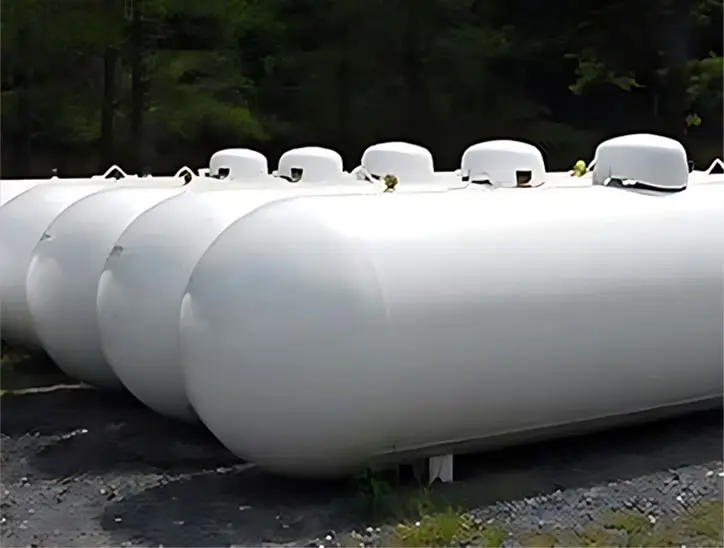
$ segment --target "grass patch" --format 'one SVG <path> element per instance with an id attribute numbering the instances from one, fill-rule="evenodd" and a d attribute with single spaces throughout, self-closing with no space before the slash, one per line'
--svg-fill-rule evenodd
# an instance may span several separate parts
<path id="1" fill-rule="evenodd" d="M 357 478 L 359 493 L 365 509 L 377 523 L 382 523 L 380 536 L 383 545 L 393 547 L 481 546 L 500 547 L 509 535 L 493 523 L 486 523 L 474 517 L 448 499 L 443 492 L 422 484 L 420 477 L 411 487 L 400 480 L 400 466 L 386 471 L 369 469 Z M 344 545 L 359 546 L 360 538 L 352 537 Z"/>
<path id="2" fill-rule="evenodd" d="M 404 522 L 397 525 L 385 544 L 390 546 L 409 547 L 466 546 L 470 545 L 492 547 L 500 547 L 508 536 L 505 531 L 492 524 L 481 523 L 470 516 L 449 506 L 445 509 L 424 513 L 414 522 Z"/>
<path id="3" fill-rule="evenodd" d="M 715 547 L 724 546 L 724 502 L 709 501 L 696 504 L 680 516 L 655 520 L 643 512 L 624 510 L 605 510 L 594 517 L 594 521 L 582 529 L 545 527 L 536 531 L 509 529 L 491 520 L 484 521 L 464 509 L 472 506 L 455 504 L 446 495 L 449 491 L 445 485 L 427 487 L 418 482 L 411 485 L 400 481 L 400 474 L 398 470 L 389 472 L 368 470 L 357 478 L 359 493 L 380 528 L 379 537 L 383 546 L 398 547 L 431 547 L 462 546 L 501 547 L 508 538 L 526 547 L 643 547 L 647 548 L 680 546 Z M 344 542 L 345 546 L 359 546 L 363 539 L 360 535 L 352 535 Z"/>
<path id="4" fill-rule="evenodd" d="M 595 523 L 590 525 L 572 539 L 570 530 L 544 530 L 526 535 L 519 539 L 524 546 L 550 547 L 574 545 L 588 547 L 641 547 L 648 548 L 689 546 L 706 547 L 720 547 L 724 545 L 724 503 L 717 501 L 708 501 L 694 505 L 685 513 L 677 517 L 659 520 L 652 520 L 642 512 L 634 511 L 614 511 L 604 512 Z"/>
<path id="5" fill-rule="evenodd" d="M 558 540 L 557 536 L 550 533 L 535 533 L 526 536 L 524 545 L 530 548 L 553 548 L 556 546 L 560 545 L 560 541 Z"/>

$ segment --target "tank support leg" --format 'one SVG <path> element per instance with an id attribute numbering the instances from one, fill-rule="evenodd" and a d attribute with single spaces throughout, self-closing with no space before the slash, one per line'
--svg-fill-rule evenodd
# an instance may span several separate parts
<path id="1" fill-rule="evenodd" d="M 430 485 L 437 478 L 443 483 L 448 483 L 453 481 L 453 454 L 447 454 L 429 458 L 428 462 L 429 480 Z"/>

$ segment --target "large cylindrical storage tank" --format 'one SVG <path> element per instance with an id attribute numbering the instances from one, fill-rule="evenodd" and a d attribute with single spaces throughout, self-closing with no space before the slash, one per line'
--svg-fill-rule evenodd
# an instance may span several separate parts
<path id="1" fill-rule="evenodd" d="M 6 179 L 0 180 L 0 207 L 26 191 L 40 185 L 53 184 L 67 185 L 70 184 L 85 184 L 91 181 L 87 178 L 81 179 L 61 179 L 55 177 L 47 179 Z"/>
<path id="2" fill-rule="evenodd" d="M 184 191 L 182 187 L 150 188 L 108 189 L 83 198 L 64 210 L 45 231 L 34 250 L 27 274 L 27 290 L 28 306 L 34 329 L 44 349 L 62 370 L 72 377 L 96 386 L 110 389 L 121 388 L 121 384 L 105 361 L 101 347 L 97 321 L 96 300 L 98 282 L 106 260 L 122 232 L 142 213 L 160 202 Z"/>
<path id="3" fill-rule="evenodd" d="M 217 237 L 233 222 L 264 204 L 294 196 L 317 194 L 358 194 L 383 192 L 381 187 L 354 180 L 346 182 L 317 180 L 288 183 L 280 179 L 285 189 L 262 190 L 255 188 L 251 191 L 246 183 L 224 187 L 223 181 L 203 180 L 191 182 L 188 192 L 164 201 L 144 212 L 123 232 L 106 262 L 98 287 L 97 303 L 98 319 L 103 351 L 107 362 L 128 390 L 144 403 L 161 414 L 183 420 L 197 420 L 189 404 L 179 364 L 178 339 L 178 324 L 181 302 L 189 277 L 196 263 Z"/>
<path id="4" fill-rule="evenodd" d="M 0 301 L 2 305 L 2 339 L 33 347 L 39 344 L 30 321 L 26 292 L 26 277 L 33 249 L 51 222 L 67 208 L 84 198 L 103 190 L 114 188 L 139 187 L 180 187 L 185 184 L 184 179 L 176 177 L 158 177 L 150 178 L 129 177 L 118 180 L 114 179 L 92 178 L 73 180 L 69 183 L 57 182 L 36 185 L 20 193 L 0 207 Z"/>
<path id="5" fill-rule="evenodd" d="M 26 191 L 37 186 L 56 185 L 85 185 L 89 183 L 104 183 L 108 184 L 115 183 L 121 186 L 158 186 L 177 185 L 184 170 L 189 168 L 183 168 L 173 177 L 162 176 L 158 177 L 142 177 L 135 175 L 127 175 L 116 166 L 112 166 L 105 174 L 82 178 L 60 178 L 56 176 L 45 179 L 0 179 L 0 207 Z"/>
<path id="6" fill-rule="evenodd" d="M 232 222 L 261 205 L 296 194 L 292 186 L 286 190 L 250 190 L 235 187 L 225 190 L 204 190 L 201 184 L 202 190 L 184 193 L 164 201 L 142 213 L 121 235 L 106 261 L 98 286 L 97 307 L 100 335 L 105 359 L 127 389 L 145 404 L 161 414 L 182 420 L 193 421 L 198 419 L 188 403 L 179 363 L 178 342 L 178 323 L 181 301 L 190 275 L 195 264 L 217 236 Z"/>
<path id="7" fill-rule="evenodd" d="M 651 195 L 608 187 L 553 189 L 543 192 L 393 194 L 296 198 L 264 206 L 231 225 L 210 247 L 193 271 L 181 309 L 180 346 L 188 396 L 203 422 L 231 451 L 269 471 L 298 476 L 327 476 L 347 473 L 375 458 L 400 452 L 443 453 L 456 443 L 487 443 L 507 434 L 521 435 L 547 428 L 722 396 L 722 264 L 724 248 L 724 184 L 694 186 L 678 193 Z"/>
<path id="8" fill-rule="evenodd" d="M 18 194 L 0 208 L 0 301 L 2 305 L 0 316 L 2 321 L 1 332 L 4 340 L 35 347 L 40 344 L 32 327 L 27 305 L 26 284 L 27 271 L 32 255 L 32 251 L 45 230 L 56 217 L 69 206 L 81 199 L 109 187 L 109 182 L 88 182 L 84 184 L 66 184 L 38 185 Z"/>

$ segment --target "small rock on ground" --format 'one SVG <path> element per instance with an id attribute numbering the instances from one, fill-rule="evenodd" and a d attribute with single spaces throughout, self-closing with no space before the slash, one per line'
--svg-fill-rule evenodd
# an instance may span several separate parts
<path id="1" fill-rule="evenodd" d="M 54 392 L 2 397 L 2 462 L 0 522 L 2 546 L 338 546 L 351 540 L 368 547 L 382 544 L 389 525 L 374 522 L 360 512 L 360 495 L 351 482 L 302 482 L 269 477 L 233 457 L 204 430 L 168 422 L 130 399 L 90 390 L 60 390 Z M 722 425 L 720 410 L 641 427 L 456 459 L 456 482 L 441 489 L 453 499 L 466 501 L 464 510 L 476 521 L 497 524 L 513 534 L 503 545 L 516 546 L 516 534 L 550 528 L 575 530 L 595 521 L 598 512 L 608 509 L 635 509 L 656 520 L 680 514 L 696 502 L 723 498 Z"/>

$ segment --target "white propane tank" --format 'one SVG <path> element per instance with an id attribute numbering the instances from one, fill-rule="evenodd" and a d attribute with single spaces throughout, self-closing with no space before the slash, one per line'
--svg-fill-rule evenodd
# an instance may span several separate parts
<path id="1" fill-rule="evenodd" d="M 249 190 L 247 185 L 228 186 L 223 190 L 208 190 L 209 186 L 203 180 L 191 182 L 189 192 L 168 199 L 143 213 L 124 231 L 107 260 L 98 286 L 97 309 L 102 346 L 106 360 L 126 388 L 149 407 L 169 417 L 188 421 L 197 420 L 187 398 L 179 364 L 178 339 L 178 320 L 182 298 L 193 267 L 212 242 L 233 222 L 266 203 L 298 195 L 380 193 L 383 188 L 362 183 L 342 185 L 292 184 L 286 182 L 283 190 Z"/>
<path id="2" fill-rule="evenodd" d="M 722 255 L 724 248 L 724 184 L 693 187 L 665 198 L 609 187 L 551 189 L 545 192 L 457 192 L 296 198 L 263 207 L 233 224 L 210 247 L 193 271 L 181 308 L 180 347 L 188 397 L 204 423 L 231 451 L 266 470 L 294 476 L 331 476 L 349 473 L 375 459 L 450 453 L 458 443 L 470 450 L 526 438 L 550 427 L 590 425 L 587 421 L 713 399 L 719 405 L 722 397 Z"/>
<path id="3" fill-rule="evenodd" d="M 546 183 L 546 172 L 544 160 L 541 151 L 533 145 L 519 141 L 509 140 L 493 140 L 475 144 L 466 149 L 462 157 L 461 166 L 462 177 L 472 183 L 483 184 L 488 184 L 493 187 L 536 187 Z"/>
<path id="4" fill-rule="evenodd" d="M 97 298 L 98 327 L 105 359 L 124 386 L 142 402 L 163 415 L 187 421 L 198 420 L 187 399 L 179 364 L 178 347 L 178 320 L 183 293 L 193 268 L 203 253 L 229 224 L 260 205 L 298 193 L 290 184 L 288 190 L 248 190 L 233 186 L 228 189 L 184 193 L 161 202 L 144 212 L 124 230 L 107 259 L 98 285 Z"/>
<path id="5" fill-rule="evenodd" d="M 32 347 L 40 346 L 33 330 L 27 306 L 26 283 L 26 274 L 32 255 L 32 251 L 45 230 L 55 217 L 72 204 L 85 197 L 108 187 L 109 183 L 88 183 L 78 184 L 37 185 L 18 195 L 0 208 L 0 300 L 2 308 L 0 316 L 2 323 L 0 330 L 4 340 Z"/>
<path id="6" fill-rule="evenodd" d="M 428 183 L 435 181 L 435 175 L 433 157 L 429 150 L 417 145 L 405 142 L 385 142 L 370 146 L 364 151 L 361 161 L 361 168 L 375 180 L 379 180 L 388 174 L 396 175 L 401 182 Z"/>
<path id="7" fill-rule="evenodd" d="M 657 190 L 681 190 L 687 187 L 689 176 L 688 162 L 685 150 L 682 144 L 675 140 L 658 135 L 644 134 L 631 134 L 610 139 L 598 145 L 595 155 L 595 164 L 593 168 L 593 184 L 604 185 L 615 179 L 624 184 L 638 184 Z"/>
<path id="8" fill-rule="evenodd" d="M 305 182 L 309 183 L 324 182 L 340 182 L 344 175 L 342 155 L 333 150 L 315 146 L 309 146 L 292 149 L 286 152 L 280 157 L 276 175 L 291 182 Z"/>
<path id="9" fill-rule="evenodd" d="M 90 182 L 89 178 L 69 179 L 61 179 L 56 177 L 52 177 L 47 179 L 6 179 L 0 180 L 0 207 L 12 200 L 19 195 L 39 185 L 54 184 L 67 185 L 82 184 L 86 184 Z"/>
<path id="10" fill-rule="evenodd" d="M 87 184 L 91 182 L 99 182 L 104 181 L 110 183 L 128 176 L 119 167 L 114 165 L 109 168 L 103 175 L 96 175 L 89 178 L 60 178 L 55 176 L 45 179 L 4 179 L 0 180 L 0 207 L 27 190 L 39 185 L 51 184 L 56 185 L 60 184 L 64 185 Z"/>
<path id="11" fill-rule="evenodd" d="M 224 149 L 213 154 L 210 159 L 209 174 L 214 177 L 236 179 L 259 179 L 268 177 L 268 163 L 266 158 L 263 154 L 250 149 L 238 148 L 236 149 Z"/>
<path id="12" fill-rule="evenodd" d="M 45 231 L 34 250 L 27 274 L 27 303 L 35 333 L 49 356 L 69 376 L 99 387 L 111 389 L 121 388 L 121 384 L 104 359 L 98 329 L 96 305 L 97 286 L 105 261 L 122 231 L 147 209 L 185 190 L 178 187 L 119 188 L 103 190 L 79 200 L 60 213 Z"/>
<path id="13" fill-rule="evenodd" d="M 0 299 L 2 303 L 1 326 L 3 339 L 31 347 L 37 347 L 39 343 L 32 326 L 27 305 L 26 277 L 33 250 L 46 229 L 58 215 L 77 201 L 105 189 L 113 188 L 154 186 L 179 187 L 185 183 L 183 178 L 162 177 L 149 181 L 137 178 L 109 179 L 79 179 L 69 183 L 38 184 L 17 195 L 0 208 Z"/>
<path id="14" fill-rule="evenodd" d="M 187 421 L 197 420 L 187 398 L 179 364 L 178 342 L 178 319 L 182 297 L 189 277 L 197 261 L 218 235 L 237 219 L 266 203 L 294 196 L 312 194 L 343 194 L 382 193 L 383 187 L 361 183 L 342 185 L 294 184 L 284 183 L 285 189 L 249 190 L 249 185 L 215 185 L 199 178 L 188 185 L 188 192 L 165 201 L 143 213 L 122 234 L 106 262 L 98 287 L 97 308 L 102 347 L 107 362 L 127 389 L 149 407 L 166 416 Z M 401 187 L 400 192 L 415 192 L 415 188 Z"/>

